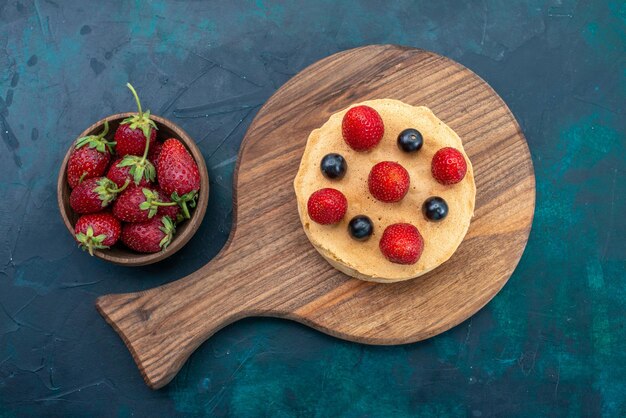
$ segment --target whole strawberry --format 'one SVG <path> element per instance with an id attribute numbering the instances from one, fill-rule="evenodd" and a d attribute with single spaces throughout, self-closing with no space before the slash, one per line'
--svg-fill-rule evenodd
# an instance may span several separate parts
<path id="1" fill-rule="evenodd" d="M 338 190 L 331 188 L 323 188 L 311 194 L 307 203 L 307 210 L 310 218 L 315 222 L 324 225 L 339 223 L 345 215 L 348 203 L 346 197 Z"/>
<path id="2" fill-rule="evenodd" d="M 379 243 L 380 252 L 390 261 L 399 264 L 413 264 L 418 261 L 423 251 L 424 243 L 423 238 L 416 227 L 407 223 L 396 223 L 388 226 L 384 231 Z"/>
<path id="3" fill-rule="evenodd" d="M 175 232 L 175 226 L 173 221 L 167 216 L 157 216 L 145 222 L 139 223 L 128 223 L 123 226 L 121 237 L 122 242 L 129 248 L 140 253 L 153 253 L 165 250 L 171 241 Z"/>
<path id="4" fill-rule="evenodd" d="M 200 188 L 200 177 L 198 167 L 194 159 L 181 142 L 172 138 L 165 141 L 158 160 L 157 171 L 157 176 L 160 187 L 172 200 L 180 205 L 184 218 L 190 218 L 188 207 L 195 207 L 197 195 Z"/>
<path id="5" fill-rule="evenodd" d="M 75 237 L 81 248 L 89 252 L 93 256 L 94 249 L 105 249 L 115 244 L 119 239 L 121 232 L 121 224 L 113 215 L 108 213 L 103 213 L 89 214 L 81 216 L 76 223 L 75 228 Z"/>
<path id="6" fill-rule="evenodd" d="M 403 199 L 409 189 L 410 183 L 410 178 L 406 169 L 396 162 L 386 161 L 375 164 L 370 173 L 368 179 L 368 185 L 370 193 L 377 199 L 383 202 L 397 202 Z"/>
<path id="7" fill-rule="evenodd" d="M 156 141 L 156 131 L 157 127 L 154 121 L 150 119 L 150 111 L 143 112 L 141 106 L 138 96 L 133 86 L 127 83 L 127 86 L 131 91 L 136 101 L 138 109 L 138 113 L 123 120 L 116 131 L 115 135 L 115 139 L 118 145 L 117 152 L 124 158 L 115 166 L 122 167 L 128 167 L 128 173 L 132 178 L 135 185 L 141 185 L 143 178 L 149 183 L 154 182 L 156 174 L 154 165 L 147 159 L 150 148 Z"/>
<path id="8" fill-rule="evenodd" d="M 156 125 L 149 131 L 144 131 L 139 127 L 134 129 L 133 126 L 139 126 L 134 124 L 128 124 L 132 122 L 128 122 L 127 123 L 119 125 L 114 137 L 115 141 L 122 144 L 117 150 L 118 155 L 131 155 L 142 156 L 146 143 L 145 139 L 148 134 L 150 139 L 149 146 L 155 142 L 156 142 Z M 128 118 L 124 121 L 129 121 L 130 118 L 134 118 L 137 116 L 132 116 Z M 154 123 L 151 119 L 150 122 Z"/>
<path id="9" fill-rule="evenodd" d="M 369 106 L 362 105 L 351 108 L 344 116 L 342 122 L 342 134 L 345 141 L 351 148 L 357 151 L 366 151 L 375 147 L 380 141 L 384 134 L 384 126 L 383 121 L 378 112 Z"/>
<path id="10" fill-rule="evenodd" d="M 131 84 L 127 82 L 127 87 L 131 90 L 137 105 L 138 113 L 123 120 L 116 131 L 114 138 L 118 145 L 117 149 L 117 153 L 122 156 L 129 155 L 134 155 L 139 156 L 143 155 L 145 150 L 147 156 L 147 149 L 156 139 L 156 133 L 157 127 L 154 121 L 150 119 L 150 111 L 143 112 L 140 101 L 136 92 Z M 146 141 L 146 138 L 150 138 L 150 141 Z"/>
<path id="11" fill-rule="evenodd" d="M 85 180 L 72 190 L 70 197 L 70 206 L 76 213 L 84 214 L 100 212 L 112 202 L 128 185 L 128 183 L 122 187 L 118 187 L 115 183 L 105 177 L 98 177 Z"/>
<path id="12" fill-rule="evenodd" d="M 130 174 L 131 167 L 123 164 L 123 159 L 119 158 L 112 163 L 107 172 L 106 177 L 108 178 L 118 185 L 118 187 L 122 187 L 126 180 L 134 182 L 134 176 Z M 144 177 L 142 177 L 139 182 L 138 186 L 143 187 L 148 187 L 153 183 Z"/>
<path id="13" fill-rule="evenodd" d="M 114 216 L 120 220 L 126 222 L 145 222 L 156 215 L 158 208 L 155 203 L 159 202 L 159 194 L 154 190 L 143 187 L 131 187 L 119 196 L 113 205 L 112 211 Z"/>
<path id="14" fill-rule="evenodd" d="M 462 153 L 456 149 L 451 147 L 445 147 L 437 151 L 433 157 L 431 163 L 431 171 L 434 178 L 440 183 L 444 185 L 450 185 L 455 184 L 463 180 L 467 170 L 467 164 Z"/>
<path id="15" fill-rule="evenodd" d="M 108 121 L 105 121 L 103 131 L 97 135 L 91 135 L 84 137 L 78 139 L 68 161 L 67 168 L 67 178 L 70 188 L 74 188 L 83 180 L 95 177 L 99 177 L 104 174 L 110 161 L 114 143 L 106 140 L 105 137 L 109 129 Z"/>

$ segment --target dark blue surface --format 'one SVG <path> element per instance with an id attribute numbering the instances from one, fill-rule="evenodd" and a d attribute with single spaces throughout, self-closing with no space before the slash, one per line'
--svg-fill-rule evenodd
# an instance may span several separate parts
<path id="1" fill-rule="evenodd" d="M 332 1 L 289 2 L 93 1 L 0 1 L 0 346 L 0 417 L 53 415 L 116 416 L 236 415 L 241 416 L 458 416 L 626 415 L 626 273 L 625 181 L 626 7 L 625 1 L 398 1 L 381 8 L 380 2 Z M 248 319 L 227 327 L 199 348 L 168 388 L 154 392 L 146 387 L 121 340 L 96 313 L 93 303 L 98 294 L 142 290 L 180 278 L 208 262 L 225 242 L 231 226 L 232 175 L 239 144 L 256 111 L 275 90 L 305 66 L 334 52 L 370 43 L 394 43 L 434 50 L 468 66 L 492 85 L 516 115 L 527 136 L 537 175 L 537 208 L 533 232 L 520 265 L 505 288 L 485 309 L 455 329 L 424 342 L 400 347 L 371 347 L 340 341 L 284 320 Z M 55 187 L 58 166 L 69 144 L 85 127 L 108 114 L 133 110 L 133 100 L 124 86 L 128 80 L 136 86 L 147 108 L 178 123 L 199 142 L 212 178 L 209 210 L 200 231 L 180 253 L 154 267 L 122 268 L 88 257 L 74 246 L 57 213 Z"/>

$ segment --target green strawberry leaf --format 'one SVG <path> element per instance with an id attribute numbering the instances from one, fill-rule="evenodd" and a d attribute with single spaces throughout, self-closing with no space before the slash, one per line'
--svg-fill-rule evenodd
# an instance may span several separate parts
<path id="1" fill-rule="evenodd" d="M 135 184 L 138 185 L 143 177 L 150 182 L 154 182 L 156 175 L 156 171 L 152 163 L 144 158 L 132 155 L 126 155 L 117 165 L 118 168 L 130 166 L 129 172 Z"/>
<path id="2" fill-rule="evenodd" d="M 151 218 L 157 213 L 158 209 L 159 199 L 159 195 L 155 192 L 147 188 L 143 188 L 142 191 L 147 201 L 140 203 L 140 210 L 148 210 L 148 217 Z"/>
<path id="3" fill-rule="evenodd" d="M 121 189 L 118 189 L 116 184 L 107 178 L 103 177 L 97 181 L 97 186 L 93 190 L 99 197 L 102 202 L 102 207 L 108 206 L 116 197 L 118 193 Z"/>
<path id="4" fill-rule="evenodd" d="M 141 113 L 135 114 L 125 119 L 120 123 L 123 125 L 129 125 L 130 128 L 134 130 L 136 129 L 140 129 L 144 135 L 147 141 L 150 139 L 152 129 L 159 130 L 156 124 L 150 117 L 150 112 L 146 111 L 145 113 Z"/>
<path id="5" fill-rule="evenodd" d="M 102 243 L 107 237 L 108 236 L 104 234 L 100 234 L 100 235 L 93 237 L 94 242 L 98 243 Z"/>
<path id="6" fill-rule="evenodd" d="M 151 201 L 157 199 L 158 199 L 158 195 L 154 192 L 151 190 L 147 188 L 142 188 L 142 193 L 143 193 L 146 200 Z"/>
<path id="7" fill-rule="evenodd" d="M 146 139 L 146 141 L 149 141 L 151 133 L 151 126 L 148 124 L 141 124 L 140 127 Z"/>
<path id="8" fill-rule="evenodd" d="M 156 177 L 156 170 L 153 164 L 150 162 L 146 160 L 145 163 L 144 177 L 151 182 L 155 182 L 154 181 Z"/>
<path id="9" fill-rule="evenodd" d="M 76 141 L 75 148 L 78 149 L 84 146 L 88 146 L 90 148 L 94 148 L 100 152 L 107 152 L 107 148 L 110 153 L 113 153 L 112 145 L 116 145 L 114 142 L 110 142 L 105 139 L 105 135 L 108 133 L 109 129 L 108 121 L 105 121 L 103 130 L 100 134 L 96 135 L 90 135 L 80 138 Z"/>
<path id="10" fill-rule="evenodd" d="M 137 115 L 133 115 L 133 116 L 128 117 L 123 120 L 120 124 L 131 124 L 137 117 Z"/>
<path id="11" fill-rule="evenodd" d="M 146 168 L 142 165 L 134 165 L 129 171 L 129 172 L 133 178 L 134 183 L 137 185 L 139 184 L 144 175 L 144 168 Z"/>
<path id="12" fill-rule="evenodd" d="M 88 251 L 92 257 L 94 255 L 92 250 L 97 249 L 106 249 L 110 247 L 103 244 L 103 242 L 108 237 L 104 234 L 94 236 L 93 228 L 90 225 L 85 233 L 80 233 L 76 234 L 76 239 L 79 243 L 79 247 L 84 251 Z"/>
<path id="13" fill-rule="evenodd" d="M 136 164 L 140 161 L 140 157 L 139 157 L 132 155 L 126 155 L 117 165 L 117 167 L 123 168 L 121 167 L 131 166 Z"/>
<path id="14" fill-rule="evenodd" d="M 171 242 L 176 229 L 174 224 L 169 216 L 164 216 L 161 220 L 163 226 L 158 227 L 165 235 L 160 242 L 159 245 L 164 251 Z"/>

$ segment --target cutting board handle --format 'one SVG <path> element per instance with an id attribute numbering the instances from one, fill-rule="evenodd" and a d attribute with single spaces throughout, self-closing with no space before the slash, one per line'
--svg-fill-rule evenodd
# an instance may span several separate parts
<path id="1" fill-rule="evenodd" d="M 206 266 L 191 275 L 172 283 L 146 291 L 133 293 L 103 295 L 96 300 L 96 308 L 121 337 L 131 353 L 147 385 L 154 389 L 161 388 L 173 378 L 196 348 L 221 328 L 247 315 L 246 308 L 251 305 L 250 288 L 245 294 L 236 286 L 228 287 L 234 280 L 228 280 L 234 266 L 225 267 L 224 257 L 219 256 Z"/>

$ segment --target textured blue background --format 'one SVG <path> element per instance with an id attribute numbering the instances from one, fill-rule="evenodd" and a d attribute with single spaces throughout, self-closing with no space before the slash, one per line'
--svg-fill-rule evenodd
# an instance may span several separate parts
<path id="1" fill-rule="evenodd" d="M 124 417 L 134 415 L 355 416 L 626 415 L 626 255 L 625 195 L 626 2 L 622 1 L 395 1 L 382 9 L 378 1 L 242 2 L 4 0 L 0 7 L 0 417 L 52 414 Z M 257 110 L 276 89 L 305 66 L 336 51 L 372 43 L 396 43 L 432 50 L 462 62 L 489 82 L 510 106 L 526 133 L 537 174 L 537 210 L 530 241 L 518 269 L 500 294 L 482 311 L 453 330 L 424 342 L 400 347 L 373 347 L 340 341 L 284 320 L 248 319 L 227 327 L 199 348 L 168 388 L 154 392 L 146 387 L 121 340 L 97 314 L 92 303 L 99 294 L 146 289 L 182 277 L 209 261 L 225 242 L 230 229 L 233 168 L 239 144 Z M 129 80 L 137 87 L 146 107 L 179 123 L 199 142 L 212 178 L 210 207 L 199 234 L 178 254 L 157 266 L 129 269 L 91 259 L 76 248 L 57 214 L 55 187 L 58 165 L 74 137 L 94 121 L 114 112 L 133 110 L 133 100 L 123 85 Z"/>

